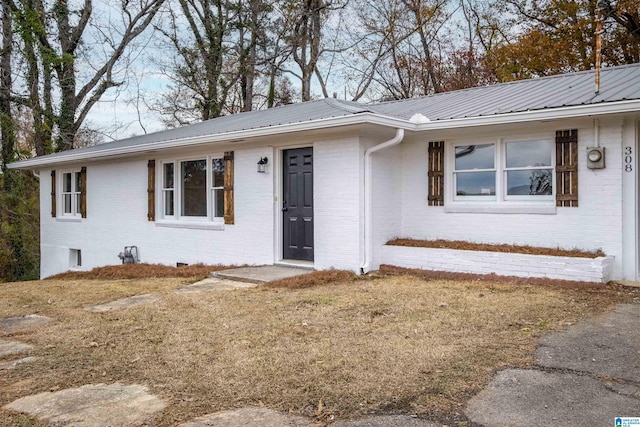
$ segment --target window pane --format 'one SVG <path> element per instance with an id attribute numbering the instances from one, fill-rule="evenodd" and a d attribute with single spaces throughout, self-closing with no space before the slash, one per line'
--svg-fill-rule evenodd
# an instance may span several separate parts
<path id="1" fill-rule="evenodd" d="M 495 195 L 495 172 L 466 172 L 464 173 L 456 173 L 456 194 L 459 196 L 490 196 Z"/>
<path id="2" fill-rule="evenodd" d="M 73 213 L 80 214 L 81 212 L 81 195 L 76 193 L 75 198 L 76 203 L 75 208 L 75 212 Z"/>
<path id="3" fill-rule="evenodd" d="M 485 144 L 483 145 L 479 145 L 461 146 L 455 147 L 455 169 L 458 170 L 485 169 L 494 169 L 494 160 L 495 144 Z"/>
<path id="4" fill-rule="evenodd" d="M 64 173 L 63 176 L 63 192 L 71 192 L 72 178 L 71 173 Z"/>
<path id="5" fill-rule="evenodd" d="M 528 141 L 524 142 L 510 142 L 506 143 L 506 168 L 524 167 L 551 166 L 551 161 L 553 145 L 552 141 Z"/>
<path id="6" fill-rule="evenodd" d="M 212 159 L 212 170 L 213 180 L 212 187 L 224 187 L 224 159 Z"/>
<path id="7" fill-rule="evenodd" d="M 214 196 L 214 205 L 215 203 L 214 212 L 214 217 L 220 218 L 224 216 L 224 191 L 221 189 L 216 189 L 218 190 L 213 190 Z"/>
<path id="8" fill-rule="evenodd" d="M 531 170 L 507 171 L 507 195 L 553 195 L 552 181 L 552 169 L 542 169 L 540 170 Z"/>
<path id="9" fill-rule="evenodd" d="M 174 164 L 172 163 L 166 163 L 162 165 L 164 169 L 163 178 L 163 184 L 164 188 L 174 188 Z"/>
<path id="10" fill-rule="evenodd" d="M 72 206 L 71 208 L 72 202 L 72 195 L 70 194 L 63 194 L 63 198 L 64 212 L 66 214 L 71 214 L 72 212 Z"/>
<path id="11" fill-rule="evenodd" d="M 164 191 L 164 215 L 167 216 L 173 216 L 174 214 L 174 191 L 172 190 L 166 190 L 168 191 Z"/>
<path id="12" fill-rule="evenodd" d="M 194 161 L 189 161 L 181 162 L 182 184 L 182 198 L 181 203 L 183 216 L 207 216 L 207 199 L 206 160 L 198 160 Z"/>

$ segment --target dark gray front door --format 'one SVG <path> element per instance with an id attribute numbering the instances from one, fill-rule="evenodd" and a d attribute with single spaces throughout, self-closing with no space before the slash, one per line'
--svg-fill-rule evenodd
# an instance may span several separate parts
<path id="1" fill-rule="evenodd" d="M 313 149 L 308 148 L 285 150 L 283 154 L 284 171 L 283 176 L 283 259 L 307 260 L 312 261 L 314 256 L 313 219 Z"/>

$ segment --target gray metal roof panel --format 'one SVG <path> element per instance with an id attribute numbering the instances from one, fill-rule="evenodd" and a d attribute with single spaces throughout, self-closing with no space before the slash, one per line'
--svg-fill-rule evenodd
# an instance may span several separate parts
<path id="1" fill-rule="evenodd" d="M 99 152 L 104 150 L 131 147 L 139 145 L 206 136 L 253 129 L 266 128 L 280 125 L 346 116 L 368 111 L 367 106 L 359 103 L 345 102 L 332 99 L 322 99 L 303 103 L 287 105 L 264 110 L 253 111 L 224 116 L 198 123 L 128 138 L 84 148 L 74 149 L 73 153 L 86 152 Z M 48 158 L 64 156 L 70 152 L 61 152 L 47 155 Z"/>
<path id="2" fill-rule="evenodd" d="M 101 151 L 133 147 L 162 142 L 255 129 L 263 129 L 281 125 L 301 123 L 347 116 L 360 113 L 370 112 L 393 118 L 407 120 L 417 113 L 423 114 L 432 121 L 494 115 L 636 99 L 640 99 L 640 63 L 602 69 L 601 76 L 600 92 L 595 95 L 594 86 L 595 71 L 589 71 L 525 80 L 442 93 L 411 99 L 369 104 L 333 99 L 324 99 L 220 117 L 203 122 L 181 127 L 133 137 L 95 146 L 73 150 L 74 153 L 95 153 L 97 157 Z M 46 158 L 63 157 L 70 152 L 62 152 L 46 156 Z"/>
<path id="3" fill-rule="evenodd" d="M 640 98 L 640 63 L 601 69 L 600 93 L 595 94 L 595 71 L 589 71 L 532 79 L 442 93 L 408 100 L 393 101 L 370 105 L 371 109 L 379 113 L 406 119 L 419 112 L 432 120 L 439 120 L 485 116 L 553 108 L 610 102 Z"/>

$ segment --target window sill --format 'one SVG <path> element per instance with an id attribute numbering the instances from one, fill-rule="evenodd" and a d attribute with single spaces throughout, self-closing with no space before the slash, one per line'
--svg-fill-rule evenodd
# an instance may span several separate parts
<path id="1" fill-rule="evenodd" d="M 168 228 L 192 229 L 207 230 L 224 230 L 226 226 L 222 223 L 212 223 L 181 221 L 155 221 L 155 227 Z"/>
<path id="2" fill-rule="evenodd" d="M 549 215 L 553 215 L 557 214 L 557 209 L 555 203 L 512 203 L 507 202 L 503 203 L 495 203 L 491 204 L 483 203 L 448 203 L 444 208 L 444 213 L 469 213 L 492 214 L 526 214 Z"/>
<path id="3" fill-rule="evenodd" d="M 82 222 L 82 218 L 80 217 L 57 217 L 55 218 L 56 222 Z"/>

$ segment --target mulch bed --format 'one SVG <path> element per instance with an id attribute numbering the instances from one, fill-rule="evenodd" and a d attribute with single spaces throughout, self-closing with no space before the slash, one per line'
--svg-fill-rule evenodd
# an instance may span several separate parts
<path id="1" fill-rule="evenodd" d="M 156 264 L 135 263 L 137 264 L 124 264 L 94 268 L 93 270 L 84 272 L 66 272 L 48 278 L 47 280 L 71 280 L 94 279 L 106 280 L 117 279 L 170 278 L 170 277 L 183 278 L 191 278 L 196 277 L 203 278 L 208 277 L 211 272 L 231 268 L 230 266 L 197 264 L 178 267 Z"/>
<path id="2" fill-rule="evenodd" d="M 379 269 L 383 273 L 395 275 L 409 275 L 418 277 L 430 281 L 441 280 L 464 281 L 470 281 L 526 285 L 542 285 L 559 287 L 569 289 L 602 289 L 608 286 L 607 284 L 592 282 L 573 281 L 565 280 L 542 278 L 527 278 L 512 276 L 502 276 L 494 274 L 479 274 L 439 271 L 406 268 L 382 264 Z"/>
<path id="3" fill-rule="evenodd" d="M 601 249 L 590 251 L 575 249 L 547 248 L 522 245 L 498 244 L 473 243 L 464 241 L 434 240 L 422 240 L 402 238 L 398 238 L 387 242 L 387 245 L 411 247 L 434 248 L 439 248 L 461 250 L 482 251 L 527 254 L 536 255 L 559 256 L 586 258 L 593 258 L 605 256 L 604 252 Z"/>

